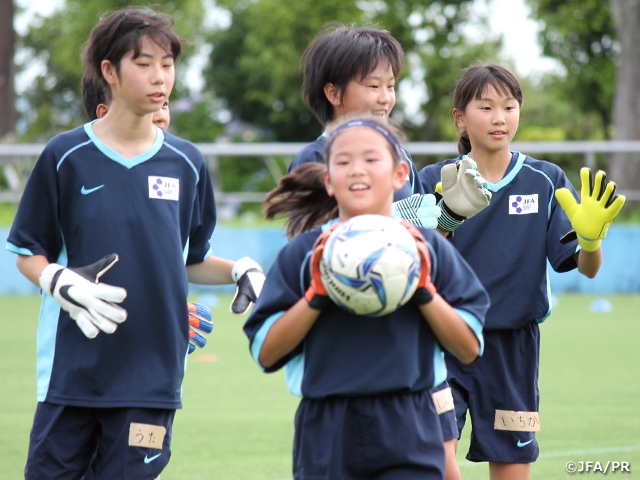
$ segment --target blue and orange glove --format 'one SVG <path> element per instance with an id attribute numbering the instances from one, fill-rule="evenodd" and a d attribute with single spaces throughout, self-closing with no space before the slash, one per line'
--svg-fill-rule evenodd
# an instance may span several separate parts
<path id="1" fill-rule="evenodd" d="M 407 221 L 401 221 L 401 224 L 406 227 L 415 239 L 421 261 L 421 273 L 417 288 L 412 298 L 415 303 L 420 306 L 425 305 L 432 301 L 436 291 L 436 289 L 431 280 L 430 272 L 431 268 L 429 249 L 425 239 L 421 232 L 417 228 Z"/>
<path id="2" fill-rule="evenodd" d="M 322 310 L 331 302 L 321 277 L 320 268 L 320 263 L 324 250 L 325 245 L 327 240 L 331 234 L 343 222 L 337 222 L 332 225 L 319 236 L 313 246 L 310 261 L 311 284 L 306 291 L 304 296 L 310 307 L 316 310 Z"/>
<path id="3" fill-rule="evenodd" d="M 608 231 L 609 227 L 621 209 L 626 199 L 623 195 L 615 195 L 616 183 L 608 180 L 604 171 L 597 171 L 595 178 L 590 169 L 585 167 L 581 169 L 580 174 L 582 183 L 580 199 L 581 203 L 578 204 L 571 192 L 566 188 L 559 188 L 555 193 L 556 199 L 570 220 L 573 230 L 561 239 L 561 243 L 567 243 L 576 238 L 582 250 L 586 252 L 594 252 L 599 248 Z"/>
<path id="4" fill-rule="evenodd" d="M 205 334 L 210 334 L 214 327 L 212 320 L 212 312 L 208 307 L 201 304 L 191 302 L 187 302 L 188 317 L 189 323 L 189 338 L 188 353 L 190 354 L 194 352 L 196 348 L 204 348 L 207 342 Z"/>

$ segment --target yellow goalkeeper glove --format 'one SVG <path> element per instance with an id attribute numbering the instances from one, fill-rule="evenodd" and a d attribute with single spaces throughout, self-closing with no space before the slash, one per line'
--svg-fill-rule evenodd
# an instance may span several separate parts
<path id="1" fill-rule="evenodd" d="M 555 193 L 556 199 L 567 215 L 577 236 L 578 243 L 585 252 L 595 252 L 600 246 L 601 242 L 605 237 L 609 227 L 626 201 L 624 196 L 615 194 L 616 186 L 615 182 L 607 181 L 606 172 L 598 171 L 594 177 L 590 169 L 585 167 L 581 169 L 580 173 L 582 185 L 580 198 L 581 204 L 577 203 L 571 192 L 566 188 L 560 188 Z"/>

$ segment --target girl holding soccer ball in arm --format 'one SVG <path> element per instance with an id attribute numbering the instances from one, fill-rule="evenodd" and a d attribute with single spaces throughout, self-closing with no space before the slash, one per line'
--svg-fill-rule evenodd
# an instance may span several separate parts
<path id="1" fill-rule="evenodd" d="M 394 192 L 404 184 L 408 167 L 400 158 L 400 132 L 384 120 L 369 115 L 340 120 L 329 128 L 325 163 L 308 163 L 283 178 L 264 204 L 268 219 L 278 214 L 288 214 L 291 242 L 283 248 L 268 275 L 254 310 L 244 326 L 252 356 L 265 373 L 284 367 L 289 390 L 302 398 L 295 419 L 293 471 L 295 479 L 442 479 L 444 475 L 444 449 L 439 420 L 429 389 L 443 381 L 446 374 L 441 344 L 463 363 L 469 363 L 482 353 L 484 316 L 489 304 L 487 294 L 468 265 L 436 231 L 409 226 L 421 256 L 421 277 L 413 299 L 390 314 L 374 318 L 355 315 L 340 308 L 329 299 L 318 268 L 325 243 L 337 224 L 362 214 L 390 215 Z"/>
<path id="2" fill-rule="evenodd" d="M 615 195 L 615 183 L 607 181 L 604 171 L 594 174 L 587 167 L 581 170 L 582 189 L 579 199 L 563 171 L 556 165 L 510 150 L 509 144 L 517 132 L 523 98 L 519 82 L 509 70 L 499 65 L 474 65 L 465 70 L 455 87 L 452 114 L 460 133 L 458 148 L 460 157 L 425 167 L 419 175 L 426 192 L 439 191 L 442 195 L 439 228 L 477 273 L 491 299 L 484 330 L 485 348 L 483 357 L 469 366 L 449 353 L 445 355 L 458 423 L 458 430 L 462 432 L 469 409 L 473 431 L 467 459 L 476 462 L 489 462 L 490 479 L 495 480 L 527 480 L 530 474 L 530 463 L 536 460 L 539 451 L 535 436 L 540 427 L 538 380 L 540 344 L 539 326 L 551 313 L 547 264 L 560 273 L 574 269 L 591 279 L 596 276 L 602 261 L 600 243 L 624 202 L 624 197 Z M 467 201 L 472 197 L 461 177 L 479 174 L 488 182 L 485 186 L 492 194 L 489 206 Z"/>

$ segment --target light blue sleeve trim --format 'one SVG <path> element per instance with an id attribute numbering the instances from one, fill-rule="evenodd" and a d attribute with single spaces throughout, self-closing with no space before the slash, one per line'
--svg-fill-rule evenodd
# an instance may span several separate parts
<path id="1" fill-rule="evenodd" d="M 43 294 L 43 298 L 36 336 L 37 340 L 37 399 L 40 403 L 45 400 L 48 392 L 54 363 L 58 326 L 61 311 L 61 307 L 55 299 L 47 294 Z M 62 266 L 66 266 L 68 262 L 66 247 L 63 241 L 62 250 L 56 262 Z"/>
<path id="2" fill-rule="evenodd" d="M 213 252 L 211 247 L 210 247 L 205 255 L 203 259 L 203 261 L 207 259 L 209 257 L 213 255 Z"/>
<path id="3" fill-rule="evenodd" d="M 192 169 L 194 172 L 196 176 L 196 181 L 199 182 L 199 175 L 198 171 L 192 161 L 182 152 L 173 146 L 165 142 L 164 145 L 166 146 L 184 158 L 184 159 Z"/>
<path id="4" fill-rule="evenodd" d="M 547 262 L 546 272 L 547 294 L 547 299 L 549 307 L 547 313 L 543 317 L 536 319 L 537 323 L 542 323 L 551 315 L 553 306 L 552 303 L 552 296 L 550 280 L 549 271 L 549 265 Z"/>
<path id="5" fill-rule="evenodd" d="M 555 186 L 552 181 L 550 177 L 544 172 L 529 165 L 525 165 L 526 167 L 535 172 L 541 175 L 547 180 L 551 187 L 552 191 L 547 208 L 547 219 L 549 219 L 551 214 L 551 204 L 555 196 Z"/>
<path id="6" fill-rule="evenodd" d="M 254 337 L 250 349 L 253 359 L 264 372 L 265 369 L 259 361 L 259 356 L 263 345 L 267 335 L 271 327 L 285 312 L 278 312 L 278 313 L 271 315 L 264 323 L 260 328 Z"/>
<path id="7" fill-rule="evenodd" d="M 482 333 L 483 329 L 482 323 L 472 314 L 464 310 L 455 308 L 454 310 L 458 313 L 463 320 L 471 329 L 476 336 L 479 342 L 480 347 L 478 356 L 482 356 L 484 349 L 484 338 Z"/>
<path id="8" fill-rule="evenodd" d="M 409 165 L 410 169 L 409 176 L 410 176 L 411 190 L 413 192 L 415 192 L 415 177 L 414 172 L 415 166 L 411 159 L 410 158 L 407 151 L 402 147 L 401 146 L 401 151 L 403 152 L 405 159 L 406 163 Z"/>
<path id="9" fill-rule="evenodd" d="M 301 386 L 304 375 L 305 356 L 305 352 L 303 348 L 303 352 L 290 360 L 285 366 L 285 382 L 291 394 L 298 397 L 303 397 Z M 446 371 L 445 376 L 446 378 Z"/>
<path id="10" fill-rule="evenodd" d="M 305 269 L 307 266 L 312 253 L 312 251 L 309 251 L 305 256 L 302 263 L 301 263 L 299 275 L 300 283 L 300 291 L 305 292 L 306 290 L 304 283 L 304 273 Z"/>
<path id="11" fill-rule="evenodd" d="M 56 167 L 56 171 L 58 171 L 62 163 L 66 158 L 66 157 L 74 151 L 92 142 L 92 140 L 90 140 L 77 145 L 66 152 L 61 158 L 58 163 Z M 85 129 L 86 131 L 86 127 L 85 125 Z"/>
<path id="12" fill-rule="evenodd" d="M 9 242 L 7 242 L 5 246 L 5 249 L 13 253 L 28 256 L 33 256 L 33 251 L 32 253 L 29 249 L 17 247 L 17 246 Z"/>
<path id="13" fill-rule="evenodd" d="M 434 351 L 433 363 L 434 367 L 434 383 L 432 388 L 441 384 L 447 379 L 447 370 L 445 361 L 444 357 L 444 353 L 441 348 L 439 343 L 436 343 Z"/>

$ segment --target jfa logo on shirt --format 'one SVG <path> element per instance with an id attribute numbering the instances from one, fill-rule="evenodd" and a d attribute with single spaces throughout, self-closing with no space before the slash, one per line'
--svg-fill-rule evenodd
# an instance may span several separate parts
<path id="1" fill-rule="evenodd" d="M 179 179 L 166 177 L 150 176 L 148 177 L 149 191 L 149 198 L 179 201 Z"/>
<path id="2" fill-rule="evenodd" d="M 527 214 L 538 213 L 538 194 L 534 194 L 530 195 L 509 195 L 509 215 L 520 215 Z"/>

